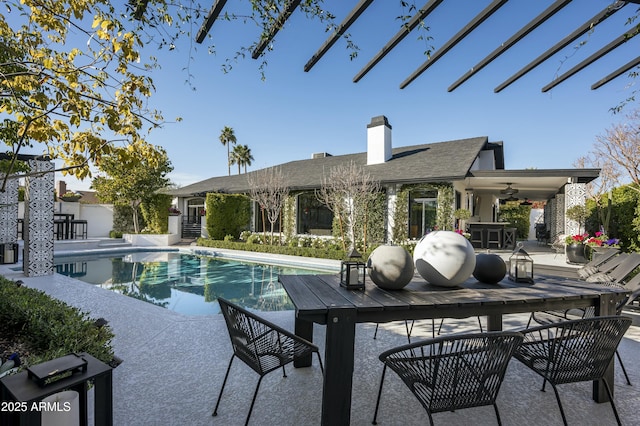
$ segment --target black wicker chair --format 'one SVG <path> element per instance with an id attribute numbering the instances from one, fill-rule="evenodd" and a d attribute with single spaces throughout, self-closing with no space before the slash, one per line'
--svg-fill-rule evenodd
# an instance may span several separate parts
<path id="1" fill-rule="evenodd" d="M 621 424 L 612 396 L 610 386 L 604 376 L 622 338 L 632 322 L 631 318 L 620 316 L 603 316 L 556 323 L 523 330 L 524 341 L 517 349 L 513 356 L 544 379 L 542 390 L 543 392 L 547 381 L 552 385 L 564 424 L 568 425 L 556 385 L 597 380 L 603 383 L 611 404 L 617 423 Z"/>
<path id="2" fill-rule="evenodd" d="M 508 363 L 517 347 L 523 341 L 523 336 L 517 332 L 488 332 L 486 333 L 462 334 L 445 336 L 401 346 L 382 353 L 379 358 L 384 364 L 374 415 L 373 424 L 377 424 L 377 418 L 385 375 L 387 367 L 395 371 L 426 410 L 432 426 L 434 413 L 481 406 L 493 405 L 499 425 L 501 422 L 496 400 Z"/>
<path id="3" fill-rule="evenodd" d="M 233 360 L 237 357 L 260 375 L 246 420 L 245 425 L 248 424 L 261 382 L 265 375 L 282 367 L 284 377 L 286 377 L 285 365 L 290 363 L 299 358 L 307 356 L 315 352 L 317 354 L 321 370 L 324 371 L 318 348 L 311 343 L 280 327 L 263 319 L 256 315 L 222 298 L 217 298 L 227 326 L 233 349 L 233 354 L 229 362 L 220 392 L 212 415 L 216 417 L 218 408 L 229 374 Z"/>

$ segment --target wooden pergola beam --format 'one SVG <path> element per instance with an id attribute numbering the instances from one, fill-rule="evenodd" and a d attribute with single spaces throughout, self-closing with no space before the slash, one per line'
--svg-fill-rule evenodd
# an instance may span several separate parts
<path id="1" fill-rule="evenodd" d="M 498 93 L 513 83 L 572 42 L 577 38 L 596 26 L 611 16 L 627 4 L 627 1 L 623 1 L 608 6 L 601 11 L 553 46 L 539 56 L 527 65 L 510 77 L 494 89 L 494 93 Z"/>
<path id="2" fill-rule="evenodd" d="M 635 58 L 600 80 L 592 85 L 591 88 L 593 90 L 597 89 L 603 85 L 614 79 L 623 73 L 640 64 L 640 56 Z"/>
<path id="3" fill-rule="evenodd" d="M 412 82 L 425 71 L 440 58 L 443 56 L 457 44 L 507 2 L 507 0 L 494 0 L 482 11 L 477 15 L 462 29 L 448 41 L 407 78 L 400 85 L 400 89 L 403 89 Z"/>
<path id="4" fill-rule="evenodd" d="M 581 70 L 624 43 L 638 34 L 635 29 L 625 33 L 603 47 L 593 54 L 542 88 L 542 92 L 546 92 L 561 83 Z"/>
<path id="5" fill-rule="evenodd" d="M 392 38 L 356 75 L 353 79 L 353 83 L 357 83 L 362 78 L 394 48 L 423 20 L 443 1 L 441 0 L 429 0 L 412 18 L 407 24 L 402 26 L 401 30 L 397 33 Z"/>
<path id="6" fill-rule="evenodd" d="M 259 43 L 252 53 L 252 59 L 257 59 L 263 52 L 266 48 L 268 44 L 272 41 L 275 36 L 282 27 L 286 21 L 297 7 L 300 4 L 301 0 L 291 0 L 288 4 L 284 11 L 276 18 L 276 20 L 269 30 L 267 36 L 261 39 Z"/>
<path id="7" fill-rule="evenodd" d="M 573 0 L 557 0 L 540 14 L 523 27 L 477 64 L 469 70 L 451 85 L 446 91 L 450 92 L 454 90 L 479 71 L 498 57 L 539 26 L 558 12 Z"/>
<path id="8" fill-rule="evenodd" d="M 314 66 L 345 32 L 360 16 L 373 1 L 374 0 L 361 0 L 349 14 L 339 25 L 332 34 L 309 60 L 304 67 L 304 71 L 307 72 Z"/>
<path id="9" fill-rule="evenodd" d="M 209 32 L 213 24 L 220 14 L 227 1 L 228 0 L 216 0 L 213 5 L 206 17 L 196 36 L 196 43 L 202 43 Z"/>

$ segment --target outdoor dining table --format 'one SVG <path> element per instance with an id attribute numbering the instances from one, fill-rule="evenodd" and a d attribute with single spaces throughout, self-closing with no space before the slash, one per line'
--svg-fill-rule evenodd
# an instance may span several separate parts
<path id="1" fill-rule="evenodd" d="M 487 316 L 488 331 L 502 330 L 502 315 L 547 310 L 594 307 L 597 315 L 616 315 L 616 302 L 623 299 L 628 292 L 624 289 L 556 277 L 536 276 L 534 284 L 518 283 L 505 279 L 496 284 L 480 283 L 472 277 L 459 287 L 453 288 L 439 287 L 429 284 L 418 275 L 402 290 L 387 291 L 367 281 L 365 290 L 349 290 L 339 285 L 339 275 L 280 275 L 279 280 L 295 307 L 295 334 L 313 342 L 313 323 L 326 325 L 323 390 L 322 395 L 322 425 L 349 425 L 350 421 L 356 323 L 383 323 L 398 320 L 410 320 L 444 318 L 466 318 L 476 316 Z M 593 400 L 600 402 L 608 401 L 604 387 L 594 381 L 593 388 Z M 293 363 L 295 367 L 311 366 L 311 356 Z M 613 384 L 613 361 L 607 373 L 608 382 Z"/>

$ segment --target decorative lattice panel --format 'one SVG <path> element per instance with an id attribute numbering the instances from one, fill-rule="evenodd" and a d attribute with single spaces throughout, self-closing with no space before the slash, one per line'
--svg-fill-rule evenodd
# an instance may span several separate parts
<path id="1" fill-rule="evenodd" d="M 576 205 L 584 205 L 587 197 L 585 184 L 577 183 L 573 184 L 565 184 L 565 195 L 566 195 L 564 204 L 565 210 Z M 584 230 L 578 222 L 569 219 L 565 219 L 565 227 L 566 233 L 572 235 L 584 232 Z"/>
<path id="2" fill-rule="evenodd" d="M 53 274 L 54 237 L 53 233 L 54 207 L 54 167 L 53 162 L 30 160 L 29 164 L 31 173 L 37 173 L 26 178 L 24 234 L 24 250 L 23 269 L 26 276 L 41 276 Z"/>
<path id="3" fill-rule="evenodd" d="M 0 243 L 14 243 L 17 241 L 18 205 L 18 188 L 19 184 L 17 179 L 7 179 L 4 192 L 0 191 Z M 4 181 L 5 175 L 0 173 L 0 181 Z"/>

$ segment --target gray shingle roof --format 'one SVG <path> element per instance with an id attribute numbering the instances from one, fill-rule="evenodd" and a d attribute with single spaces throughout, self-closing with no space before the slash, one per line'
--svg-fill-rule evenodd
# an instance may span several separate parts
<path id="1" fill-rule="evenodd" d="M 392 158 L 383 164 L 367 165 L 367 152 L 292 161 L 278 165 L 287 179 L 292 190 L 319 188 L 324 173 L 337 165 L 352 161 L 356 164 L 363 166 L 372 179 L 383 183 L 434 182 L 458 180 L 465 177 L 481 150 L 487 146 L 488 137 L 476 137 L 465 139 L 395 148 L 392 151 Z M 247 176 L 256 172 L 249 172 L 248 174 L 214 177 L 181 188 L 168 190 L 165 192 L 175 196 L 187 196 L 211 192 L 239 193 L 249 191 Z"/>

